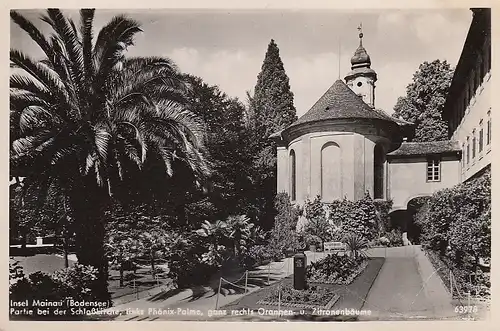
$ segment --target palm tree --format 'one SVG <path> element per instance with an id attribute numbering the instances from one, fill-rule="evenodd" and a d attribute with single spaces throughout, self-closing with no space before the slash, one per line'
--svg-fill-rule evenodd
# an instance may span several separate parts
<path id="1" fill-rule="evenodd" d="M 370 246 L 368 240 L 362 236 L 358 234 L 350 234 L 345 237 L 344 241 L 346 245 L 347 250 L 356 260 L 360 257 L 366 258 L 368 256 L 366 252 L 366 251 Z"/>
<path id="2" fill-rule="evenodd" d="M 181 106 L 185 88 L 177 68 L 170 59 L 158 57 L 134 58 L 125 57 L 126 49 L 133 44 L 134 36 L 142 31 L 138 22 L 123 16 L 116 16 L 104 26 L 95 39 L 93 33 L 94 9 L 80 9 L 80 26 L 57 9 L 48 9 L 40 19 L 52 28 L 51 36 L 46 36 L 28 20 L 16 11 L 11 11 L 11 19 L 32 38 L 44 53 L 44 59 L 36 60 L 17 50 L 10 50 L 11 66 L 20 69 L 21 73 L 12 73 L 10 77 L 10 135 L 11 143 L 10 154 L 11 176 L 26 176 L 25 184 L 41 186 L 40 196 L 45 196 L 46 190 L 54 180 L 67 193 L 70 207 L 74 214 L 76 230 L 76 247 L 79 263 L 96 266 L 99 271 L 99 285 L 93 290 L 97 298 L 107 299 L 107 263 L 103 248 L 104 232 L 102 210 L 115 191 L 115 184 L 122 180 L 130 167 L 140 169 L 149 155 L 157 155 L 163 162 L 166 176 L 173 176 L 172 164 L 185 163 L 199 180 L 209 172 L 202 153 L 203 141 L 203 127 L 196 117 Z"/>

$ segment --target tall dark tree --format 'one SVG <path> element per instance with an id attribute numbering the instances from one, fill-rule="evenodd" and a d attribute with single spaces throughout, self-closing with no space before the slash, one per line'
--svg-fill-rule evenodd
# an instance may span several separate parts
<path id="1" fill-rule="evenodd" d="M 210 162 L 213 170 L 208 191 L 204 196 L 193 196 L 193 203 L 189 204 L 190 215 L 199 221 L 206 220 L 214 221 L 218 219 L 225 219 L 229 216 L 242 213 L 252 216 L 252 212 L 248 210 L 247 196 L 252 184 L 249 178 L 252 156 L 246 152 L 246 130 L 244 124 L 244 115 L 245 107 L 237 99 L 231 98 L 221 91 L 218 86 L 212 86 L 205 83 L 201 78 L 186 74 L 185 79 L 190 86 L 190 91 L 187 96 L 189 109 L 203 121 L 207 133 L 205 144 Z"/>
<path id="2" fill-rule="evenodd" d="M 253 177 L 255 187 L 254 202 L 259 210 L 259 216 L 262 227 L 267 229 L 271 227 L 275 212 L 273 202 L 276 195 L 276 153 L 274 143 L 269 140 L 270 135 L 287 127 L 297 119 L 294 103 L 293 94 L 290 89 L 289 79 L 285 71 L 283 63 L 280 57 L 278 47 L 274 40 L 269 43 L 261 71 L 258 76 L 253 96 L 249 96 L 248 126 L 252 132 L 249 136 L 251 140 L 248 144 L 250 153 L 254 156 Z"/>
<path id="3" fill-rule="evenodd" d="M 257 83 L 255 87 L 253 99 L 254 121 L 261 134 L 267 136 L 286 127 L 296 120 L 296 110 L 294 104 L 294 96 L 290 89 L 289 79 L 285 71 L 284 66 L 279 53 L 279 49 L 274 40 L 270 41 L 261 70 L 257 78 Z"/>
<path id="4" fill-rule="evenodd" d="M 10 161 L 11 171 L 26 177 L 24 185 L 39 187 L 39 198 L 45 198 L 49 186 L 55 181 L 67 196 L 74 217 L 76 250 L 79 263 L 96 267 L 99 271 L 98 281 L 92 291 L 95 298 L 101 300 L 109 299 L 107 284 L 108 265 L 104 250 L 105 223 L 103 219 L 103 212 L 113 196 L 120 191 L 120 181 L 135 174 L 146 166 L 149 159 L 161 161 L 161 179 L 173 176 L 177 164 L 182 163 L 197 178 L 203 178 L 208 171 L 202 151 L 203 129 L 196 117 L 182 106 L 185 89 L 178 70 L 171 60 L 159 57 L 131 58 L 125 56 L 127 48 L 134 44 L 134 36 L 141 31 L 140 23 L 120 15 L 111 19 L 94 38 L 93 29 L 94 9 L 80 10 L 80 25 L 67 17 L 58 9 L 49 9 L 40 17 L 53 31 L 47 37 L 32 23 L 16 11 L 11 11 L 11 19 L 32 38 L 44 53 L 44 58 L 37 60 L 17 50 L 10 50 L 11 66 L 24 70 L 23 74 L 10 74 L 10 108 L 11 132 Z"/>
<path id="5" fill-rule="evenodd" d="M 413 76 L 413 80 L 407 87 L 405 96 L 398 98 L 397 102 L 394 108 L 393 116 L 415 123 L 415 130 L 413 136 L 409 138 L 414 142 L 436 141 L 447 140 L 447 124 L 442 118 L 442 114 L 443 108 L 454 71 L 446 61 L 435 60 L 434 62 L 423 62 Z"/>

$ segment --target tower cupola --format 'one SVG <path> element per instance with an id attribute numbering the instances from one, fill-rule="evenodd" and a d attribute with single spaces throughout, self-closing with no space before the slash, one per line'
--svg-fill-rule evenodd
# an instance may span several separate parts
<path id="1" fill-rule="evenodd" d="M 371 107 L 375 108 L 375 83 L 377 80 L 377 74 L 371 67 L 371 59 L 363 45 L 363 38 L 362 25 L 358 26 L 359 34 L 359 45 L 351 59 L 351 71 L 346 75 L 345 80 L 347 85 Z"/>

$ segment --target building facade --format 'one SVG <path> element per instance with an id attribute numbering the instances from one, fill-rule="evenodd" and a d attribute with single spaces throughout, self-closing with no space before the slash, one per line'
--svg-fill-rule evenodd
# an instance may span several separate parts
<path id="1" fill-rule="evenodd" d="M 360 43 L 351 60 L 351 71 L 345 76 L 345 81 L 337 80 L 305 114 L 285 129 L 270 136 L 277 144 L 277 191 L 288 193 L 293 203 L 300 205 L 318 195 L 326 203 L 345 198 L 352 200 L 361 199 L 367 192 L 375 199 L 393 200 L 391 218 L 408 220 L 408 207 L 414 198 L 431 195 L 436 191 L 453 186 L 472 177 L 488 167 L 491 162 L 491 152 L 490 54 L 491 50 L 490 13 L 485 9 L 473 9 L 473 20 L 450 89 L 443 115 L 449 124 L 449 140 L 436 142 L 408 142 L 406 137 L 414 124 L 390 116 L 375 106 L 375 86 L 377 74 L 371 67 L 371 59 L 362 43 L 363 33 L 359 34 Z"/>
<path id="2" fill-rule="evenodd" d="M 460 167 L 460 181 L 466 181 L 480 174 L 486 169 L 490 167 L 491 161 L 492 124 L 491 113 L 491 95 L 492 91 L 491 80 L 491 9 L 485 8 L 472 9 L 473 19 L 459 60 L 456 68 L 443 113 L 443 117 L 447 120 L 450 140 L 456 141 L 461 148 L 463 157 Z"/>

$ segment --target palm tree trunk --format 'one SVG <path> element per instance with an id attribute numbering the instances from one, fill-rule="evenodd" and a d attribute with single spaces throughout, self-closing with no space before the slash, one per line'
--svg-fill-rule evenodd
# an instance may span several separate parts
<path id="1" fill-rule="evenodd" d="M 104 245 L 105 233 L 105 223 L 101 214 L 101 208 L 105 202 L 107 191 L 100 195 L 101 191 L 97 188 L 91 189 L 85 187 L 74 188 L 71 193 L 71 205 L 74 215 L 73 215 L 76 233 L 75 240 L 76 252 L 79 264 L 93 266 L 98 270 L 97 279 L 94 285 L 91 289 L 93 300 L 100 301 L 110 301 L 110 295 L 108 289 L 108 262 L 105 253 Z"/>

